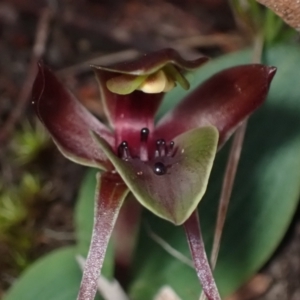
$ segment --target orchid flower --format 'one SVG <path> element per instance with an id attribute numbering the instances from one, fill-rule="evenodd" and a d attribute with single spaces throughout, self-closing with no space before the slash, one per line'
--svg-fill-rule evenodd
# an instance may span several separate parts
<path id="1" fill-rule="evenodd" d="M 208 299 L 216 300 L 220 297 L 211 272 L 204 249 L 197 212 L 197 207 L 205 192 L 215 156 L 217 151 L 226 141 L 243 120 L 262 104 L 267 95 L 270 83 L 275 73 L 275 68 L 257 64 L 238 66 L 223 71 L 213 76 L 186 96 L 178 105 L 155 124 L 154 117 L 165 93 L 178 85 L 185 89 L 189 89 L 189 83 L 184 75 L 184 71 L 192 71 L 208 60 L 205 56 L 192 61 L 185 60 L 173 49 L 165 49 L 145 56 L 133 62 L 119 64 L 113 67 L 92 66 L 99 82 L 101 99 L 109 122 L 109 127 L 102 123 L 85 108 L 62 84 L 48 68 L 41 64 L 33 89 L 33 103 L 37 116 L 47 129 L 61 152 L 68 158 L 80 164 L 97 168 L 101 170 L 97 178 L 98 182 L 95 199 L 95 220 L 90 249 L 86 262 L 78 300 L 92 300 L 96 295 L 97 283 L 105 253 L 120 207 L 129 192 L 145 207 L 158 216 L 185 228 L 196 271 Z"/>

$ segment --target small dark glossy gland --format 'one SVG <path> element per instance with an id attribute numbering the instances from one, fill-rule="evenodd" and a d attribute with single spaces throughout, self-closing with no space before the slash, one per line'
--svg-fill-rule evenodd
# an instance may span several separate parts
<path id="1" fill-rule="evenodd" d="M 174 154 L 174 147 L 175 145 L 174 141 L 172 141 L 168 144 L 170 145 L 167 147 L 167 156 L 173 156 Z"/>
<path id="2" fill-rule="evenodd" d="M 141 141 L 146 142 L 148 138 L 149 134 L 149 132 L 150 132 L 148 128 L 142 128 L 141 131 Z"/>
<path id="3" fill-rule="evenodd" d="M 127 152 L 128 154 L 128 143 L 125 141 L 123 141 L 118 147 L 118 155 L 120 158 L 124 158 L 124 155 L 125 157 Z"/>
<path id="4" fill-rule="evenodd" d="M 158 139 L 156 142 L 156 153 L 159 154 L 157 155 L 162 157 L 165 156 L 167 151 L 166 142 L 164 139 Z"/>
<path id="5" fill-rule="evenodd" d="M 156 175 L 164 175 L 166 172 L 166 166 L 161 162 L 156 162 L 154 165 L 153 170 Z"/>
<path id="6" fill-rule="evenodd" d="M 124 141 L 119 145 L 122 147 L 128 147 L 128 143 L 125 141 Z"/>
<path id="7" fill-rule="evenodd" d="M 157 149 L 159 150 L 161 146 L 165 146 L 166 144 L 165 140 L 163 139 L 158 139 L 156 142 Z"/>

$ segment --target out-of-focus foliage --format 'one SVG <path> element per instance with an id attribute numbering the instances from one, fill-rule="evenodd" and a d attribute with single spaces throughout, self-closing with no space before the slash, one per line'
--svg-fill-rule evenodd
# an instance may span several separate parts
<path id="1" fill-rule="evenodd" d="M 267 9 L 260 4 L 255 1 L 257 0 L 231 0 L 231 4 L 234 12 L 236 15 L 236 19 L 240 26 L 246 30 L 250 38 L 258 34 L 264 37 L 265 43 L 269 45 L 276 43 L 285 42 L 293 36 L 295 36 L 295 32 L 283 22 L 283 20 L 279 17 L 271 10 Z"/>
<path id="2" fill-rule="evenodd" d="M 18 299 L 27 300 L 39 299 L 48 300 L 54 300 L 76 299 L 81 277 L 81 272 L 75 258 L 76 252 L 74 247 L 68 247 L 54 252 L 33 264 L 24 274 L 23 278 L 17 284 L 13 286 L 4 299 L 9 300 L 14 300 Z"/>
<path id="3" fill-rule="evenodd" d="M 35 159 L 40 152 L 48 145 L 49 137 L 44 128 L 38 121 L 33 126 L 28 122 L 23 122 L 21 130 L 17 131 L 13 137 L 12 148 L 18 164 L 26 164 L 30 162 Z"/>
<path id="4" fill-rule="evenodd" d="M 14 263 L 18 269 L 23 269 L 29 262 L 27 257 L 27 253 L 31 246 L 33 236 L 30 227 L 30 217 L 32 205 L 34 205 L 36 199 L 40 197 L 43 191 L 40 181 L 37 177 L 29 173 L 24 173 L 19 184 L 14 184 L 10 186 L 4 187 L 4 183 L 0 188 L 0 240 L 4 243 L 11 249 L 10 254 Z"/>
<path id="5" fill-rule="evenodd" d="M 47 146 L 49 139 L 47 134 L 43 127 L 37 123 L 32 125 L 26 120 L 12 137 L 9 144 L 10 153 L 8 158 L 10 163 L 6 165 L 3 171 L 0 183 L 0 239 L 6 249 L 12 249 L 9 252 L 9 258 L 6 263 L 13 266 L 18 270 L 22 270 L 30 263 L 29 252 L 32 246 L 34 238 L 34 234 L 31 229 L 33 225 L 32 215 L 37 200 L 45 198 L 44 196 L 48 195 L 51 188 L 49 184 L 43 182 L 33 169 L 35 168 L 27 168 L 27 165 L 35 160 L 41 152 Z"/>

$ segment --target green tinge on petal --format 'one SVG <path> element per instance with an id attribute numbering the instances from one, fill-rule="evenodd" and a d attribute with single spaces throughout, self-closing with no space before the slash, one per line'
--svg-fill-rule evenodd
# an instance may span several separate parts
<path id="1" fill-rule="evenodd" d="M 176 154 L 172 157 L 162 158 L 167 168 L 166 174 L 158 176 L 153 172 L 154 161 L 144 162 L 137 159 L 131 159 L 127 161 L 122 160 L 115 155 L 111 150 L 110 146 L 101 138 L 94 133 L 94 137 L 99 143 L 100 148 L 106 155 L 138 201 L 144 206 L 158 216 L 172 222 L 177 225 L 183 224 L 195 209 L 205 193 L 213 163 L 216 154 L 218 141 L 218 132 L 216 128 L 211 126 L 191 130 L 179 136 L 174 139 Z"/>
<path id="2" fill-rule="evenodd" d="M 107 88 L 112 92 L 121 95 L 126 95 L 131 93 L 135 90 L 146 80 L 147 76 L 148 75 L 141 75 L 139 76 L 124 74 L 110 78 L 106 83 Z"/>
<path id="3" fill-rule="evenodd" d="M 190 88 L 190 84 L 186 78 L 178 71 L 174 65 L 168 64 L 163 68 L 167 75 L 171 78 L 176 82 L 178 82 L 183 89 L 187 90 Z"/>
<path id="4" fill-rule="evenodd" d="M 176 67 L 170 64 L 167 64 L 160 70 L 151 74 L 144 75 L 140 75 L 122 74 L 111 78 L 106 81 L 106 86 L 109 91 L 113 93 L 121 95 L 125 95 L 129 94 L 138 89 L 139 89 L 147 93 L 156 93 L 163 92 L 169 79 L 169 84 L 171 88 L 175 86 L 175 82 L 178 82 L 183 89 L 188 90 L 190 86 L 188 81 L 176 68 Z M 170 89 L 167 86 L 166 92 Z M 158 88 L 158 91 L 155 90 Z"/>
<path id="5" fill-rule="evenodd" d="M 99 170 L 105 171 L 109 170 L 111 167 L 109 160 L 108 160 L 101 162 L 94 160 L 90 159 L 86 159 L 82 157 L 74 155 L 74 154 L 62 147 L 54 138 L 53 141 L 58 149 L 64 157 L 65 157 L 75 163 L 78 164 L 89 167 L 94 168 L 101 169 Z"/>

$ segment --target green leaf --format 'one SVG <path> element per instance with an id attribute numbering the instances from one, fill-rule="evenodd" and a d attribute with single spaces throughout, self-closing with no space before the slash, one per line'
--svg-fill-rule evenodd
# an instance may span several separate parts
<path id="1" fill-rule="evenodd" d="M 299 48 L 283 46 L 271 49 L 264 53 L 264 62 L 279 68 L 272 84 L 269 97 L 265 105 L 250 118 L 241 159 L 230 205 L 221 246 L 220 256 L 215 273 L 217 283 L 223 296 L 227 295 L 235 290 L 255 273 L 270 257 L 282 239 L 290 223 L 298 203 L 300 191 L 300 96 L 299 73 L 300 52 Z M 133 273 L 133 281 L 130 288 L 131 300 L 152 300 L 157 291 L 164 285 L 170 285 L 182 299 L 189 300 L 198 299 L 200 288 L 195 271 L 167 253 L 148 236 L 146 230 L 141 230 L 139 245 L 136 252 L 135 267 Z M 210 252 L 216 218 L 217 207 L 229 146 L 227 145 L 217 156 L 213 169 L 207 192 L 199 207 L 200 218 L 206 246 Z M 189 257 L 188 246 L 181 228 L 174 227 L 147 212 L 144 218 L 152 230 L 172 246 Z M 244 51 L 222 57 L 205 65 L 193 75 L 192 88 L 216 72 L 228 67 L 243 63 L 249 63 L 251 56 L 251 51 Z M 164 112 L 181 99 L 183 93 L 179 89 L 168 93 L 160 113 Z"/>
<path id="2" fill-rule="evenodd" d="M 126 161 L 119 158 L 112 152 L 109 146 L 104 140 L 97 136 L 96 137 L 102 150 L 107 156 L 131 191 L 139 202 L 155 214 L 178 225 L 182 224 L 191 214 L 196 208 L 205 193 L 214 158 L 217 150 L 218 140 L 218 132 L 215 127 L 209 126 L 192 130 L 180 135 L 174 139 L 174 156 L 166 156 L 145 162 L 138 159 L 129 159 Z M 166 169 L 166 173 L 162 175 L 157 175 L 154 171 L 156 164 L 160 164 Z"/>
<path id="3" fill-rule="evenodd" d="M 98 170 L 90 169 L 87 173 L 84 179 L 80 189 L 75 210 L 75 221 L 77 240 L 77 252 L 86 258 L 90 245 L 93 227 L 94 217 L 94 202 L 96 186 L 96 175 Z M 110 242 L 106 252 L 104 263 L 102 269 L 102 273 L 105 277 L 109 278 L 113 278 L 114 266 L 114 251 L 112 243 Z"/>
<path id="4" fill-rule="evenodd" d="M 85 257 L 88 251 L 92 232 L 94 216 L 94 197 L 96 185 L 96 175 L 97 171 L 94 169 L 90 169 L 85 178 L 79 193 L 75 214 L 75 218 L 78 242 L 77 246 L 60 249 L 53 252 L 41 258 L 26 270 L 8 292 L 3 300 L 14 300 L 18 299 L 27 300 L 37 299 L 48 300 L 72 300 L 76 299 L 82 277 L 82 273 L 76 260 L 76 255 L 80 254 Z M 102 272 L 105 277 L 112 278 L 114 269 L 114 252 L 111 244 L 107 250 Z M 98 296 L 95 299 L 103 299 Z"/>
<path id="5" fill-rule="evenodd" d="M 75 259 L 76 251 L 74 247 L 70 247 L 58 250 L 38 260 L 29 268 L 24 273 L 14 284 L 5 296 L 3 300 L 15 300 L 19 299 L 26 300 L 40 299 L 45 300 L 72 300 L 76 299 L 81 279 L 81 271 Z"/>

